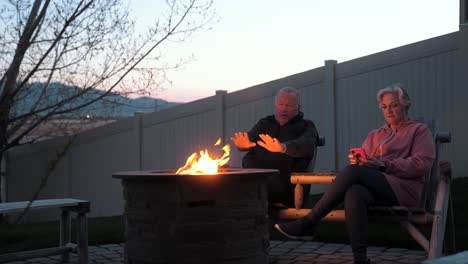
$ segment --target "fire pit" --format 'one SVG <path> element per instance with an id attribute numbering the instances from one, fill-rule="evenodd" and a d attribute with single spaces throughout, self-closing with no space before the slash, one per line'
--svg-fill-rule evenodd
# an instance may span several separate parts
<path id="1" fill-rule="evenodd" d="M 268 249 L 269 245 L 267 215 L 267 178 L 278 173 L 276 170 L 254 169 L 224 169 L 213 175 L 178 175 L 171 171 L 149 171 L 114 173 L 113 178 L 122 179 L 124 195 L 126 202 L 124 214 L 126 225 L 125 261 L 130 264 L 169 263 L 268 263 Z"/>

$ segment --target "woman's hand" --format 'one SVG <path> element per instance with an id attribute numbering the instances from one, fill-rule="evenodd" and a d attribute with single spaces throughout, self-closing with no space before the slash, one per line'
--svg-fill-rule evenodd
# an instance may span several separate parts
<path id="1" fill-rule="evenodd" d="M 373 157 L 367 157 L 367 159 L 366 160 L 362 160 L 355 157 L 354 155 L 350 154 L 349 153 L 348 157 L 350 161 L 350 164 L 365 166 L 371 168 L 379 169 L 383 166 L 385 166 L 385 163 L 378 159 Z"/>
<path id="2" fill-rule="evenodd" d="M 372 157 L 368 157 L 367 162 L 366 161 L 363 165 L 367 167 L 378 169 L 382 166 L 386 165 L 380 160 L 376 158 Z"/>
<path id="3" fill-rule="evenodd" d="M 230 138 L 238 149 L 248 149 L 252 147 L 256 146 L 256 143 L 250 141 L 250 140 L 247 133 L 245 132 L 238 132 L 233 135 L 235 136 Z"/>
<path id="4" fill-rule="evenodd" d="M 359 159 L 354 156 L 356 155 L 349 154 L 348 156 L 350 163 L 350 164 L 355 165 L 361 165 L 360 162 L 360 160 Z"/>

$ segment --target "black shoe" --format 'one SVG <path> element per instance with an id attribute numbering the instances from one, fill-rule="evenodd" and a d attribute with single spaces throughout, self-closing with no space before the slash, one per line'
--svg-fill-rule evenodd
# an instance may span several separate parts
<path id="1" fill-rule="evenodd" d="M 313 240 L 313 228 L 305 224 L 305 222 L 301 219 L 286 223 L 275 224 L 275 228 L 284 235 L 289 238 L 299 240 Z"/>

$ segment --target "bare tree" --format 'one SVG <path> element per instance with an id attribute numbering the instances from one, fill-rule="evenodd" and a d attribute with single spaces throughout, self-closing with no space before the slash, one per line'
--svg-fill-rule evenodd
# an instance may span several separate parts
<path id="1" fill-rule="evenodd" d="M 177 66 L 164 64 L 162 44 L 187 40 L 193 33 L 206 28 L 212 22 L 214 15 L 211 0 L 166 0 L 167 8 L 155 21 L 145 34 L 136 34 L 134 23 L 129 15 L 128 6 L 120 0 L 5 0 L 0 5 L 0 157 L 0 161 L 7 149 L 30 142 L 26 137 L 41 124 L 53 118 L 74 113 L 99 101 L 110 100 L 115 93 L 122 94 L 150 93 L 152 89 L 158 89 L 160 82 L 165 79 L 165 69 Z M 65 92 L 53 86 L 57 83 L 65 84 L 76 88 Z M 34 102 L 24 103 L 32 98 Z"/>

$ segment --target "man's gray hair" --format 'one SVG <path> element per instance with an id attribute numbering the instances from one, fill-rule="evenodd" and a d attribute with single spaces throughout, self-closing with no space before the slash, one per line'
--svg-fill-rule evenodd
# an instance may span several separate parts
<path id="1" fill-rule="evenodd" d="M 381 103 L 383 95 L 389 93 L 396 93 L 398 96 L 400 102 L 404 107 L 405 105 L 406 112 L 408 113 L 411 102 L 410 98 L 403 84 L 399 83 L 395 83 L 387 86 L 385 88 L 381 89 L 377 92 L 377 100 L 380 104 Z"/>
<path id="2" fill-rule="evenodd" d="M 296 96 L 299 105 L 300 103 L 300 92 L 296 88 L 290 87 L 283 87 L 276 93 L 275 97 L 275 101 L 276 101 L 279 94 L 284 93 L 292 94 Z"/>

